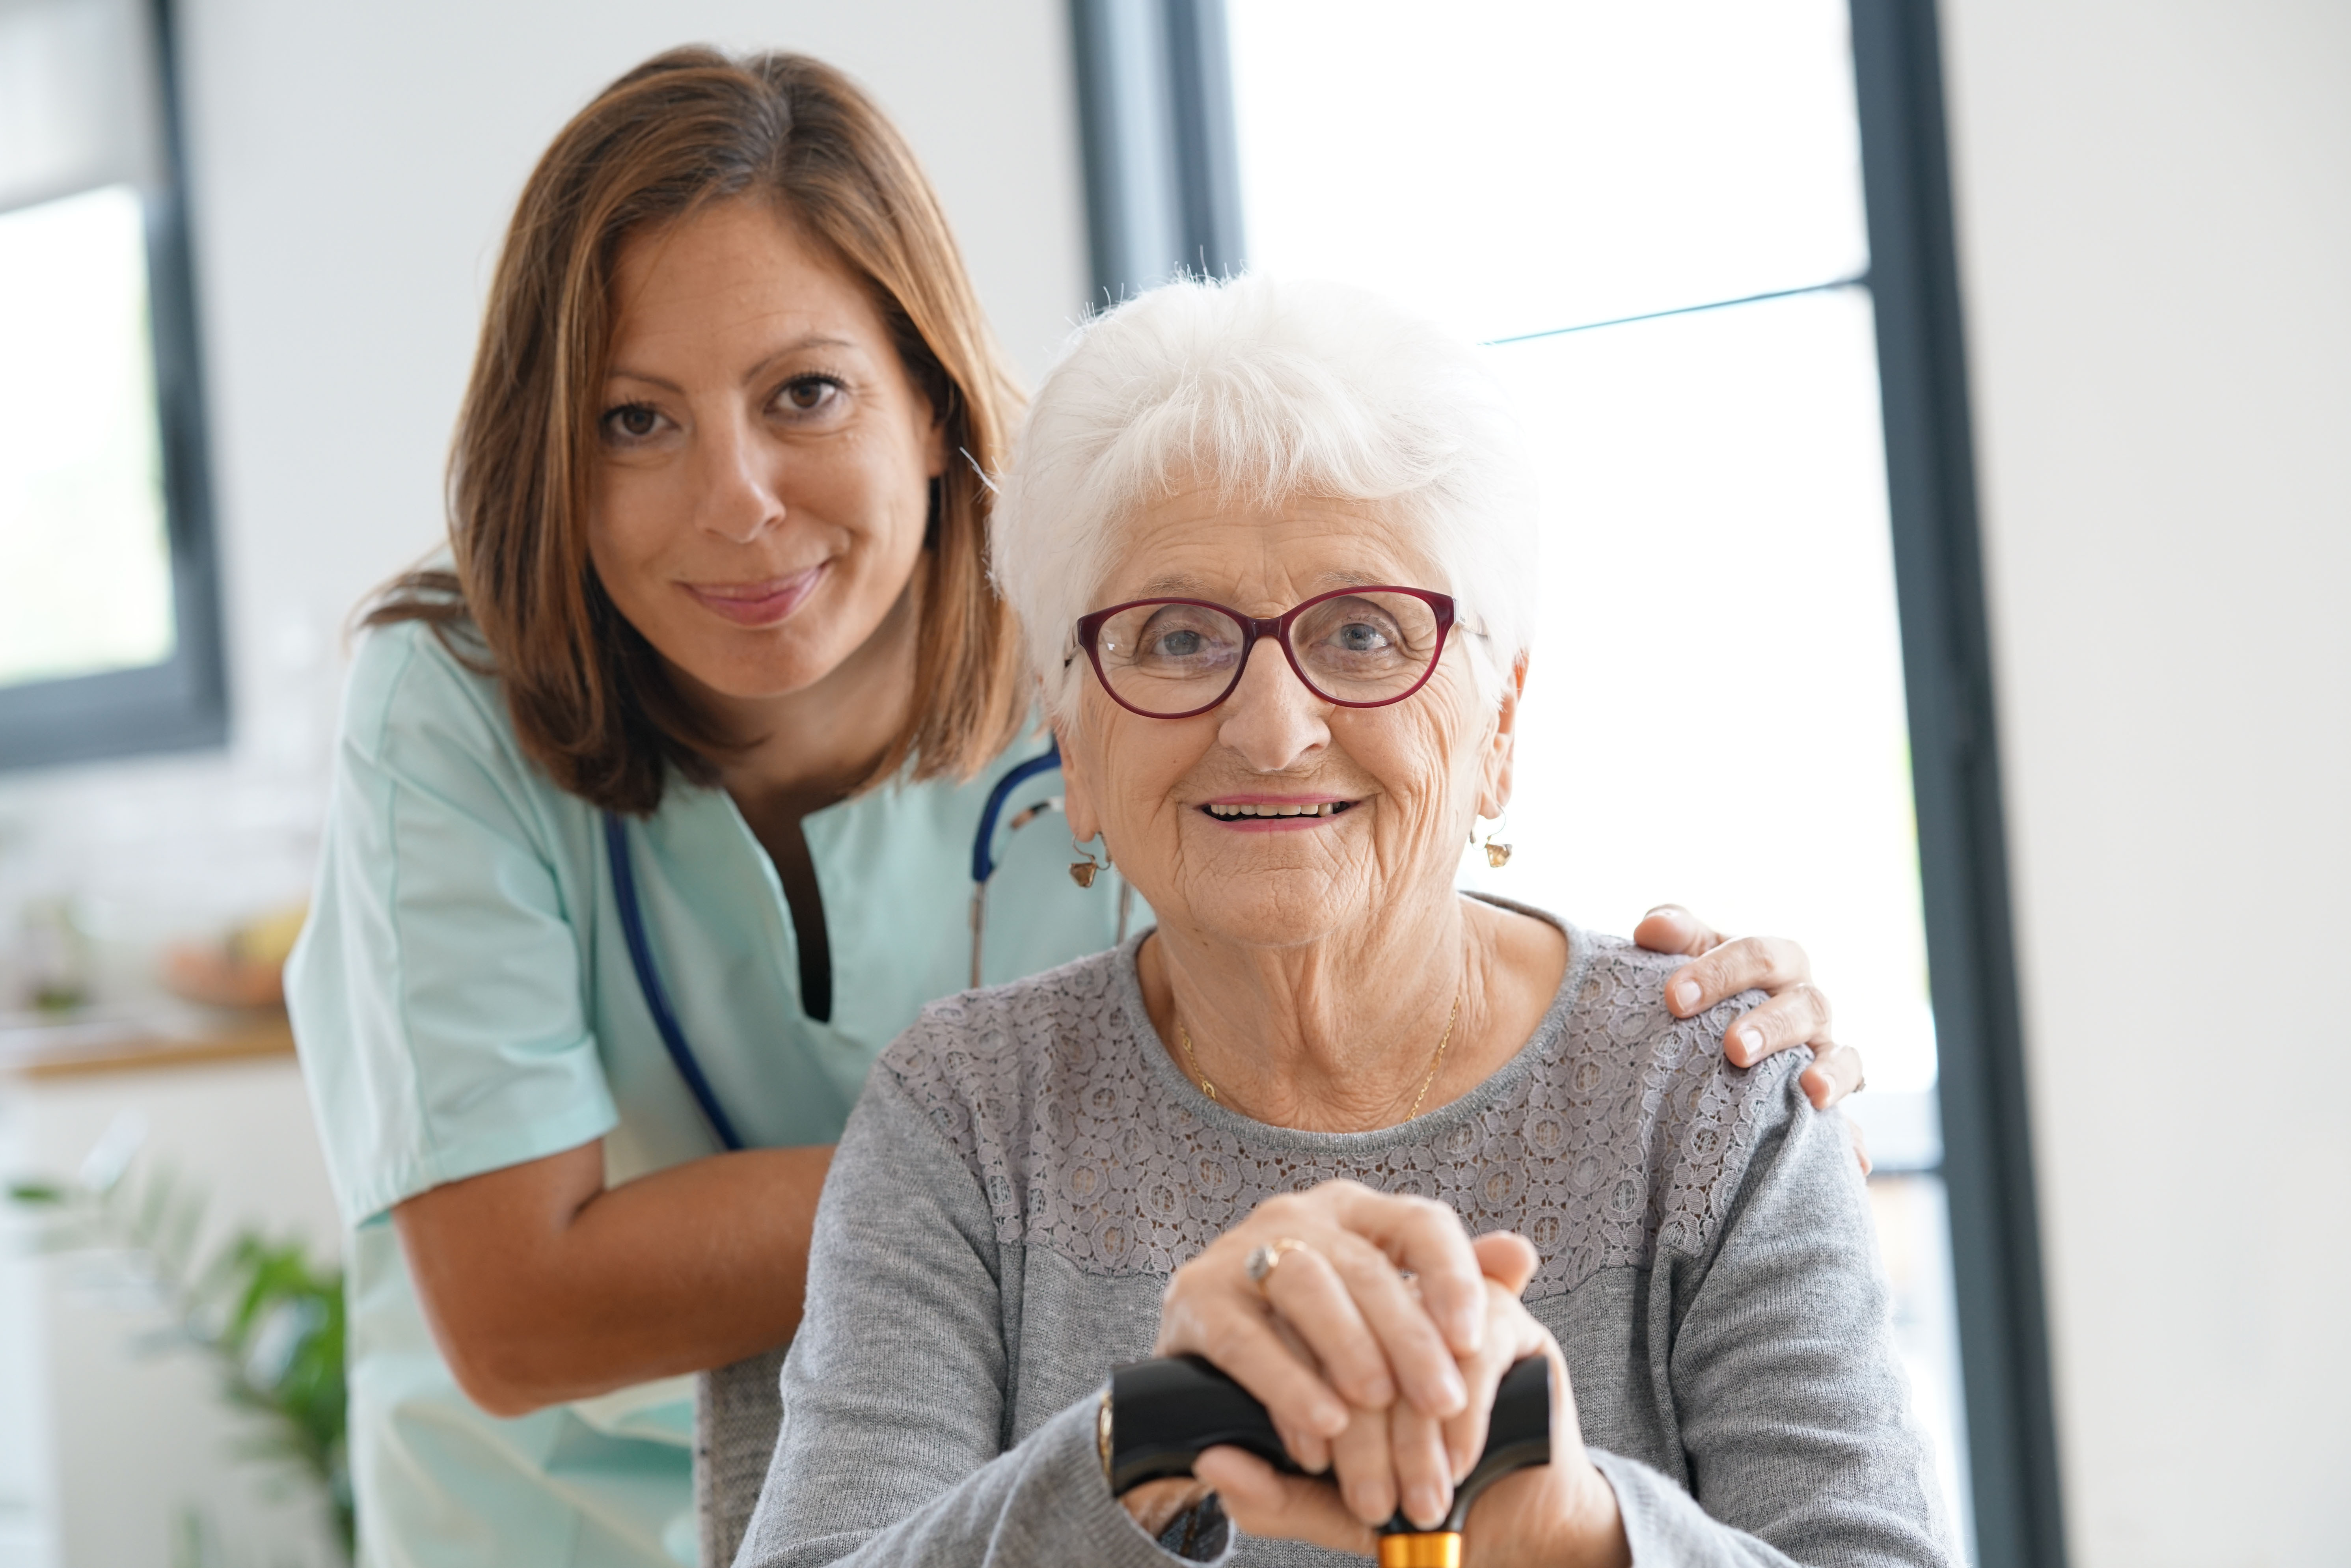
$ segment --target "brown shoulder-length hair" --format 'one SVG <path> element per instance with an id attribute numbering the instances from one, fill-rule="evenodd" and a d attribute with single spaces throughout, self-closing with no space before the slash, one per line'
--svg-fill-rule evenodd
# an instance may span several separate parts
<path id="1" fill-rule="evenodd" d="M 612 284 L 624 243 L 718 201 L 748 194 L 771 198 L 866 284 L 910 374 L 943 423 L 949 464 L 935 486 L 921 581 L 914 706 L 907 722 L 859 789 L 872 788 L 912 762 L 914 777 L 970 776 L 1015 738 L 1026 711 L 1011 613 L 990 588 L 987 568 L 987 473 L 998 468 L 1019 394 L 986 323 L 938 200 L 904 141 L 878 108 L 841 73 L 807 56 L 774 52 L 737 58 L 693 47 L 661 54 L 611 84 L 560 132 L 531 174 L 505 239 L 452 452 L 448 488 L 455 571 L 416 570 L 392 582 L 363 617 L 366 625 L 420 619 L 499 678 L 523 750 L 562 788 L 610 810 L 643 815 L 658 807 L 669 769 L 707 785 L 732 745 L 682 698 L 649 643 L 616 609 L 590 563 L 585 528 L 613 328 Z"/>

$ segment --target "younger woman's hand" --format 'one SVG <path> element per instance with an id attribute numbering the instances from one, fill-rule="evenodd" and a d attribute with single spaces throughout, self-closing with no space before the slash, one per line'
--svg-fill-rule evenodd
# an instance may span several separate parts
<path id="1" fill-rule="evenodd" d="M 1681 906 L 1667 904 L 1652 909 L 1634 931 L 1634 940 L 1646 950 L 1693 958 L 1668 979 L 1665 992 L 1668 1007 L 1677 1017 L 1690 1018 L 1747 989 L 1763 989 L 1768 998 L 1737 1019 L 1724 1036 L 1724 1054 L 1734 1065 L 1747 1067 L 1796 1045 L 1810 1045 L 1815 1057 L 1799 1080 L 1814 1108 L 1823 1110 L 1865 1086 L 1865 1071 L 1859 1052 L 1832 1040 L 1829 998 L 1812 982 L 1808 955 L 1798 943 L 1777 937 L 1723 938 Z M 1871 1166 L 1857 1125 L 1850 1128 L 1855 1157 L 1865 1174 Z"/>
<path id="2" fill-rule="evenodd" d="M 1492 1485 L 1472 1505 L 1464 1536 L 1465 1563 L 1475 1568 L 1626 1568 L 1631 1558 L 1613 1491 L 1585 1454 L 1567 1368 L 1554 1339 L 1526 1310 L 1518 1295 L 1540 1263 L 1534 1248 L 1517 1235 L 1497 1234 L 1479 1238 L 1474 1247 L 1487 1275 L 1487 1331 L 1479 1350 L 1463 1360 L 1476 1420 L 1459 1446 L 1447 1442 L 1449 1475 L 1441 1494 L 1405 1495 L 1403 1511 L 1414 1522 L 1436 1524 L 1450 1508 L 1452 1483 L 1466 1476 L 1483 1450 L 1494 1391 L 1510 1367 L 1529 1354 L 1543 1354 L 1551 1363 L 1552 1452 L 1550 1465 L 1530 1468 Z M 1241 1448 L 1217 1448 L 1200 1456 L 1195 1479 L 1218 1491 L 1225 1511 L 1239 1529 L 1265 1538 L 1294 1539 L 1366 1557 L 1378 1553 L 1374 1524 L 1387 1521 L 1389 1510 L 1368 1521 L 1351 1490 L 1343 1492 L 1322 1481 L 1284 1475 Z M 1416 1418 L 1407 1406 L 1390 1413 L 1358 1412 L 1358 1422 L 1405 1424 Z M 1390 1433 L 1400 1448 L 1409 1441 L 1400 1431 Z"/>

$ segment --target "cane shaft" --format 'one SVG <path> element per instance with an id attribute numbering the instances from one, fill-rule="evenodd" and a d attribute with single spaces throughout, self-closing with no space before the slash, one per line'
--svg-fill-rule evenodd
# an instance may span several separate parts
<path id="1" fill-rule="evenodd" d="M 1461 1568 L 1463 1535 L 1452 1531 L 1440 1531 L 1385 1534 L 1378 1538 L 1378 1568 Z"/>

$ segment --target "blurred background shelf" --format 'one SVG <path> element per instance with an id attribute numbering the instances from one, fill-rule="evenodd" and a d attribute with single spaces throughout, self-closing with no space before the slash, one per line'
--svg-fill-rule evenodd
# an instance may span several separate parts
<path id="1" fill-rule="evenodd" d="M 181 1068 L 208 1063 L 292 1057 L 296 1047 L 284 1009 L 222 1009 L 166 1006 L 90 1014 L 50 1022 L 0 1014 L 0 1077 L 38 1081 Z"/>

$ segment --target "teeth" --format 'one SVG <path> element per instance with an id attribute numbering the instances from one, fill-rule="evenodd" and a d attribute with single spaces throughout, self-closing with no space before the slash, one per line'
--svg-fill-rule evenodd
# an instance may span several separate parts
<path id="1" fill-rule="evenodd" d="M 1206 809 L 1213 815 L 1225 820 L 1245 817 L 1295 817 L 1307 816 L 1328 817 L 1336 815 L 1345 806 L 1345 802 L 1325 802 L 1318 804 L 1238 804 L 1209 803 Z"/>

